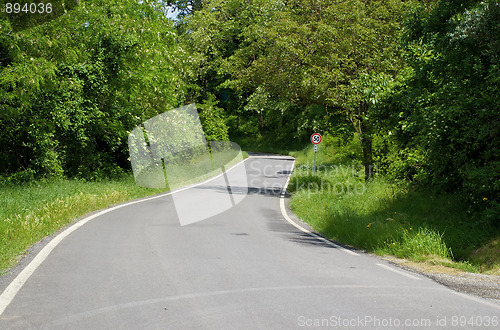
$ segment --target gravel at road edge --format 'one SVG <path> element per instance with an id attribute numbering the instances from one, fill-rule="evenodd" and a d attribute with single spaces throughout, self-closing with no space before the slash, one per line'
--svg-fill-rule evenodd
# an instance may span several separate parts
<path id="1" fill-rule="evenodd" d="M 395 258 L 387 257 L 385 259 L 401 268 L 419 273 L 432 279 L 439 283 L 459 292 L 464 293 L 491 300 L 500 304 L 500 276 L 462 272 L 457 270 L 439 266 L 433 267 Z"/>

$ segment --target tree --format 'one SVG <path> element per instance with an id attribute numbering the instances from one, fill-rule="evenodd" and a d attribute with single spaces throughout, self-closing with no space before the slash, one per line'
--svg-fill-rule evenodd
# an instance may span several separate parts
<path id="1" fill-rule="evenodd" d="M 443 0 L 428 14 L 417 13 L 409 26 L 407 37 L 407 46 L 412 68 L 390 99 L 391 106 L 381 115 L 390 119 L 388 127 L 401 149 L 419 150 L 422 155 L 419 165 L 421 169 L 420 181 L 426 185 L 446 191 L 466 191 L 472 204 L 485 209 L 487 205 L 492 211 L 491 218 L 499 219 L 498 197 L 500 192 L 500 154 L 497 146 L 500 145 L 499 118 L 500 104 L 498 96 L 500 91 L 500 4 L 496 1 L 465 1 Z"/>
<path id="2" fill-rule="evenodd" d="M 285 141 L 292 139 L 304 140 L 314 130 L 326 129 L 333 118 L 338 119 L 336 114 L 328 116 L 318 103 L 296 102 L 275 93 L 271 90 L 260 86 L 258 82 L 246 81 L 237 81 L 237 70 L 247 67 L 256 56 L 246 53 L 254 51 L 258 54 L 264 54 L 265 48 L 258 43 L 260 36 L 259 32 L 262 28 L 275 22 L 277 12 L 284 10 L 286 4 L 281 1 L 260 0 L 244 2 L 233 0 L 207 2 L 204 7 L 183 20 L 184 27 L 179 39 L 181 47 L 187 55 L 183 61 L 191 66 L 185 72 L 194 73 L 190 78 L 194 83 L 189 97 L 199 102 L 207 97 L 208 93 L 215 94 L 226 111 L 232 134 L 236 134 L 256 136 L 267 131 Z M 240 58 L 242 63 L 237 63 Z"/>
<path id="3" fill-rule="evenodd" d="M 230 73 L 221 66 L 240 46 L 243 39 L 241 35 L 254 21 L 262 19 L 267 13 L 272 12 L 272 8 L 268 8 L 269 0 L 262 0 L 250 2 L 225 1 L 206 2 L 203 7 L 183 19 L 182 23 L 183 27 L 180 31 L 180 47 L 184 52 L 182 59 L 186 80 L 191 81 L 190 88 L 187 98 L 198 103 L 209 99 L 210 94 L 215 95 L 226 110 L 226 115 L 232 118 L 237 117 L 238 124 L 241 117 L 248 114 L 243 109 L 247 98 L 255 88 L 237 89 L 223 85 L 230 77 Z"/>
<path id="4" fill-rule="evenodd" d="M 175 35 L 172 24 L 162 13 L 146 3 L 141 4 L 133 0 L 122 0 L 111 2 L 98 0 L 81 1 L 79 5 L 57 18 L 15 33 L 7 19 L 0 20 L 0 26 L 4 32 L 0 40 L 2 59 L 0 82 L 0 150 L 4 156 L 0 162 L 0 172 L 10 174 L 20 171 L 32 171 L 39 176 L 63 175 L 93 178 L 119 173 L 129 167 L 127 145 L 127 133 L 136 125 L 156 114 L 176 106 L 181 99 L 183 87 L 174 67 Z"/>
<path id="5" fill-rule="evenodd" d="M 372 162 L 372 133 L 370 111 L 377 99 L 382 86 L 394 79 L 403 64 L 400 48 L 398 46 L 399 34 L 405 14 L 413 3 L 404 1 L 367 1 L 355 0 L 336 2 L 317 0 L 295 0 L 293 1 L 268 1 L 274 6 L 278 8 L 271 17 L 262 19 L 247 27 L 240 37 L 244 39 L 241 46 L 225 63 L 224 68 L 232 74 L 232 81 L 228 84 L 236 88 L 246 88 L 257 85 L 274 95 L 300 105 L 318 104 L 328 112 L 343 113 L 353 124 L 360 138 L 363 151 L 366 181 L 371 177 Z"/>

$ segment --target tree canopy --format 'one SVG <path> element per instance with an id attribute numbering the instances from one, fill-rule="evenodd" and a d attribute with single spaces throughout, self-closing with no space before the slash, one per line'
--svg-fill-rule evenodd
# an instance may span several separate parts
<path id="1" fill-rule="evenodd" d="M 219 81 L 212 81 L 216 88 L 228 88 L 241 95 L 258 93 L 248 100 L 263 99 L 257 95 L 263 93 L 312 111 L 313 116 L 323 122 L 320 126 L 327 127 L 322 117 L 331 113 L 340 114 L 354 124 L 362 143 L 367 180 L 371 175 L 372 155 L 371 147 L 372 141 L 369 114 L 371 106 L 377 99 L 377 93 L 395 77 L 403 65 L 401 49 L 399 45 L 400 32 L 405 15 L 414 3 L 398 1 L 364 1 L 356 0 L 337 2 L 313 0 L 291 1 L 254 1 L 242 4 L 238 1 L 214 1 L 197 12 L 188 21 L 187 41 L 203 58 L 200 68 L 205 68 L 211 77 L 218 77 Z M 323 108 L 323 115 L 318 116 L 317 108 Z"/>
<path id="2" fill-rule="evenodd" d="M 356 134 L 360 140 L 360 153 L 367 181 L 372 177 L 371 168 L 375 165 L 389 178 L 411 182 L 414 186 L 462 193 L 473 207 L 487 208 L 491 218 L 500 218 L 498 204 L 500 163 L 499 146 L 500 44 L 500 4 L 495 0 L 370 0 L 328 1 L 324 0 L 180 1 L 143 0 L 54 0 L 54 13 L 37 16 L 0 11 L 0 131 L 0 175 L 26 177 L 60 175 L 97 178 L 123 172 L 129 167 L 126 137 L 135 125 L 161 112 L 188 103 L 196 103 L 205 132 L 212 139 L 226 139 L 230 136 L 256 139 L 269 134 L 284 143 L 306 139 L 314 131 L 342 136 Z M 165 14 L 173 8 L 179 14 L 174 23 Z"/>
<path id="3" fill-rule="evenodd" d="M 445 191 L 465 191 L 473 204 L 478 205 L 488 204 L 497 210 L 494 216 L 498 218 L 498 196 L 500 192 L 500 154 L 498 148 L 500 144 L 499 118 L 500 72 L 498 63 L 500 58 L 500 4 L 496 1 L 441 1 L 429 15 L 415 14 L 415 18 L 409 23 L 406 44 L 410 67 L 401 76 L 400 82 L 389 97 L 387 105 L 380 114 L 386 129 L 392 133 L 392 140 L 397 142 L 397 149 L 406 151 L 391 159 L 392 165 L 389 170 Z"/>
<path id="4" fill-rule="evenodd" d="M 58 17 L 16 32 L 5 15 L 0 21 L 1 36 L 0 43 L 1 54 L 0 99 L 0 149 L 3 156 L 0 162 L 0 172 L 5 173 L 15 173 L 21 171 L 37 175 L 60 175 L 79 176 L 92 178 L 114 173 L 128 167 L 126 143 L 128 131 L 143 120 L 178 104 L 181 99 L 183 85 L 174 69 L 175 55 L 175 34 L 172 23 L 161 13 L 146 3 L 140 4 L 134 0 L 106 1 L 95 0 L 82 2 Z"/>

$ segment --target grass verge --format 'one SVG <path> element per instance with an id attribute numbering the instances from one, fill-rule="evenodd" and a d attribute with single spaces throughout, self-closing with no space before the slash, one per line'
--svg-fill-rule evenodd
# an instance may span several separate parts
<path id="1" fill-rule="evenodd" d="M 399 185 L 389 182 L 382 177 L 376 177 L 366 185 L 363 181 L 363 169 L 349 151 L 354 145 L 336 152 L 324 145 L 323 156 L 318 157 L 318 166 L 315 174 L 312 173 L 313 152 L 311 146 L 293 154 L 297 159 L 297 166 L 290 180 L 289 190 L 292 194 L 290 205 L 295 214 L 311 225 L 318 232 L 331 239 L 381 255 L 391 255 L 419 262 L 428 262 L 470 272 L 483 272 L 500 275 L 500 260 L 498 232 L 490 225 L 474 218 L 474 214 L 469 214 L 458 196 L 432 193 L 427 191 L 414 191 L 409 186 Z"/>
<path id="2" fill-rule="evenodd" d="M 97 182 L 86 182 L 78 180 L 54 180 L 46 182 L 39 182 L 21 185 L 9 185 L 0 187 L 0 198 L 2 205 L 0 212 L 0 274 L 16 264 L 18 260 L 30 246 L 45 237 L 54 233 L 77 218 L 87 213 L 129 200 L 159 193 L 163 191 L 162 189 L 147 189 L 138 186 L 131 176 L 120 180 Z"/>

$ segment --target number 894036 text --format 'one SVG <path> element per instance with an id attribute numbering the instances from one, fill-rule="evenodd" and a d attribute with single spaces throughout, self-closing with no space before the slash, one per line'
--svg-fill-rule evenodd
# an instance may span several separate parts
<path id="1" fill-rule="evenodd" d="M 47 13 L 48 14 L 52 13 L 52 3 L 36 3 L 6 3 L 4 11 L 8 14 L 18 14 L 22 13 L 29 14 L 43 14 Z"/>

